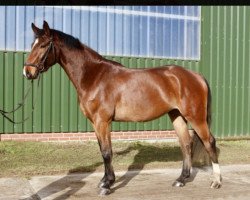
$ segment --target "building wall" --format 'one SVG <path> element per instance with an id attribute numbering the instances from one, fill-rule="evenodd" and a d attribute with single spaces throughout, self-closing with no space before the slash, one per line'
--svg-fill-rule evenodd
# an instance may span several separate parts
<path id="1" fill-rule="evenodd" d="M 34 39 L 33 33 L 30 26 L 32 22 L 41 27 L 44 19 L 48 22 L 50 27 L 64 32 L 78 38 L 84 43 L 88 45 L 95 50 L 104 55 L 141 57 L 191 59 L 195 60 L 199 59 L 200 54 L 200 7 L 196 6 L 0 6 L 0 26 L 5 27 L 0 33 L 0 50 L 13 51 L 30 51 L 30 46 Z"/>
<path id="2" fill-rule="evenodd" d="M 86 118 L 82 114 L 78 107 L 76 91 L 63 70 L 59 65 L 56 65 L 43 75 L 41 80 L 40 87 L 37 89 L 37 81 L 34 80 L 32 94 L 25 100 L 27 101 L 23 109 L 21 109 L 14 114 L 8 115 L 19 121 L 32 113 L 32 103 L 35 104 L 35 109 L 33 113 L 32 118 L 21 124 L 14 125 L 1 117 L 0 118 L 0 132 L 6 133 L 19 132 L 81 132 L 92 131 L 92 127 Z M 1 85 L 6 87 L 0 87 L 0 96 L 4 97 L 0 103 L 0 107 L 10 110 L 21 101 L 30 85 L 30 81 L 22 77 L 22 69 L 24 61 L 27 56 L 27 53 L 19 52 L 0 52 L 0 77 Z M 105 57 L 107 58 L 121 63 L 127 67 L 134 68 L 140 68 L 157 66 L 169 64 L 175 64 L 198 70 L 198 62 L 194 61 L 167 60 L 161 59 L 140 58 L 118 57 Z M 141 130 L 171 130 L 172 126 L 169 121 L 168 116 L 164 116 L 151 122 L 141 123 L 113 122 L 112 127 L 112 131 Z"/>
<path id="3" fill-rule="evenodd" d="M 213 100 L 212 102 L 213 112 L 212 131 L 216 137 L 239 137 L 250 136 L 250 72 L 249 68 L 250 60 L 249 52 L 250 44 L 249 31 L 250 7 L 242 7 L 236 6 L 230 7 L 224 6 L 218 7 L 214 6 L 210 7 L 201 7 L 201 49 L 200 60 L 194 61 L 175 59 L 154 58 L 115 56 L 105 56 L 108 58 L 122 63 L 127 67 L 134 67 L 138 68 L 158 66 L 168 64 L 177 64 L 202 73 L 207 79 L 211 86 Z M 44 74 L 40 88 L 33 87 L 32 97 L 27 99 L 26 107 L 14 114 L 15 120 L 21 120 L 23 116 L 29 116 L 31 112 L 31 106 L 37 96 L 38 98 L 32 118 L 23 124 L 13 125 L 7 121 L 0 117 L 0 133 L 47 132 L 83 132 L 92 131 L 91 125 L 81 113 L 78 108 L 76 94 L 72 84 L 70 83 L 63 70 L 58 66 L 54 66 L 50 71 Z M 10 111 L 21 100 L 30 83 L 21 76 L 22 72 L 23 63 L 27 54 L 26 52 L 6 51 L 0 51 L 0 107 Z M 167 116 L 164 116 L 151 122 L 141 123 L 130 123 L 124 122 L 111 124 L 113 131 L 152 130 L 171 130 L 172 126 Z"/>
<path id="4" fill-rule="evenodd" d="M 213 6 L 211 7 L 202 7 L 202 33 L 201 71 L 207 78 L 211 86 L 213 98 L 213 123 L 213 129 L 212 129 L 217 137 L 229 137 L 240 136 L 238 137 L 250 136 L 250 67 L 249 69 L 250 63 L 250 25 L 250 6 Z"/>

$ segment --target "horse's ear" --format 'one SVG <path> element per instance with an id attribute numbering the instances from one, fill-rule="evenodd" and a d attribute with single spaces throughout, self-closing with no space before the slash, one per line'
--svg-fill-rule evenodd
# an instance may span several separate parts
<path id="1" fill-rule="evenodd" d="M 33 31 L 36 36 L 39 36 L 42 30 L 35 26 L 33 22 L 31 25 Z"/>
<path id="2" fill-rule="evenodd" d="M 43 23 L 43 29 L 46 35 L 49 36 L 50 36 L 50 28 L 47 22 L 45 20 Z"/>

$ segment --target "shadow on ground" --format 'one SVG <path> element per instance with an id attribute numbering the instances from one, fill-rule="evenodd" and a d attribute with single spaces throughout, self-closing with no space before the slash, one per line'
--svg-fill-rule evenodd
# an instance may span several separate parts
<path id="1" fill-rule="evenodd" d="M 181 161 L 182 159 L 181 151 L 179 147 L 177 146 L 165 146 L 161 148 L 155 146 L 147 143 L 137 143 L 130 145 L 127 149 L 119 152 L 116 152 L 115 155 L 121 156 L 129 153 L 136 150 L 138 152 L 137 153 L 134 157 L 133 161 L 129 166 L 127 171 L 123 176 L 116 180 L 116 183 L 120 183 L 119 184 L 112 188 L 112 192 L 126 186 L 130 181 L 140 173 L 140 171 L 144 169 L 145 165 L 146 165 L 153 162 L 174 162 Z M 133 170 L 137 170 L 133 172 L 135 173 L 128 173 Z"/>
<path id="2" fill-rule="evenodd" d="M 133 162 L 129 165 L 126 173 L 121 177 L 116 180 L 116 186 L 112 188 L 112 193 L 119 189 L 125 186 L 144 169 L 145 165 L 154 162 L 173 162 L 182 161 L 182 156 L 181 151 L 179 146 L 166 146 L 156 147 L 158 146 L 153 144 L 147 143 L 132 143 L 127 149 L 119 151 L 114 153 L 114 157 L 119 157 L 128 154 L 132 151 L 136 151 L 137 153 L 134 157 Z M 96 171 L 97 168 L 103 164 L 102 162 L 98 162 L 90 166 L 85 166 L 76 168 L 69 170 L 69 174 L 62 178 L 49 184 L 45 187 L 36 192 L 37 193 L 27 199 L 43 199 L 52 195 L 56 193 L 61 192 L 62 194 L 58 197 L 55 198 L 55 200 L 64 200 L 75 194 L 79 190 L 84 187 L 85 183 L 84 179 Z M 193 165 L 196 167 L 201 167 L 205 165 L 211 165 L 210 160 L 203 146 L 199 140 L 194 140 L 195 142 L 193 149 L 194 150 L 193 159 Z M 188 182 L 193 181 L 198 171 L 194 170 Z M 78 173 L 79 175 L 72 178 L 72 173 Z M 86 172 L 87 169 L 89 172 L 90 173 L 79 174 L 80 172 Z M 137 170 L 133 173 L 128 173 L 132 170 Z M 88 169 L 93 169 L 90 172 Z M 181 165 L 180 170 L 181 172 Z"/>
<path id="3" fill-rule="evenodd" d="M 54 198 L 54 200 L 65 200 L 76 193 L 77 192 L 82 188 L 84 187 L 85 183 L 84 179 L 85 179 L 91 174 L 95 172 L 96 168 L 103 164 L 101 163 L 103 162 L 97 162 L 91 166 L 87 166 L 79 167 L 69 170 L 68 174 L 62 178 L 59 179 L 49 184 L 45 187 L 36 192 L 36 194 L 35 194 L 30 197 L 25 199 L 26 200 L 38 200 L 46 198 L 60 192 L 63 193 L 58 196 L 58 197 Z M 85 172 L 88 171 L 88 173 L 78 174 L 81 172 Z M 76 173 L 77 173 L 77 176 L 71 176 Z M 94 169 L 90 172 L 89 169 Z M 61 191 L 66 191 L 64 192 Z"/>
<path id="4" fill-rule="evenodd" d="M 168 146 L 161 148 L 155 147 L 154 145 L 137 143 L 132 145 L 125 150 L 124 151 L 116 152 L 117 155 L 124 155 L 132 151 L 137 150 L 138 152 L 134 157 L 133 163 L 129 166 L 127 172 L 123 176 L 116 180 L 116 183 L 121 183 L 116 186 L 112 188 L 112 193 L 119 189 L 126 186 L 134 177 L 138 175 L 145 166 L 147 164 L 158 161 L 159 162 L 171 162 L 182 161 L 182 155 L 181 150 L 179 146 L 174 146 L 170 147 Z M 192 182 L 195 178 L 198 172 L 197 168 L 201 168 L 205 166 L 211 166 L 211 160 L 202 143 L 195 133 L 193 136 L 192 159 L 192 166 L 196 168 L 192 170 L 191 175 L 187 182 Z M 128 172 L 132 170 L 137 170 L 132 174 Z M 220 150 L 217 147 L 217 154 L 219 155 Z M 181 172 L 181 167 L 180 170 Z"/>

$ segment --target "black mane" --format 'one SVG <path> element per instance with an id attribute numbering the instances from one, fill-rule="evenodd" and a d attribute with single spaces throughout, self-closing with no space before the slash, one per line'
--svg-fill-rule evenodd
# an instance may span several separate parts
<path id="1" fill-rule="evenodd" d="M 57 30 L 52 29 L 52 34 L 53 34 L 57 35 L 62 42 L 70 49 L 83 50 L 83 49 L 87 51 L 92 53 L 92 55 L 95 55 L 95 59 L 104 60 L 108 60 L 104 58 L 100 54 L 91 48 L 86 45 L 82 43 L 81 43 L 79 39 L 74 37 L 70 35 Z M 114 61 L 110 61 L 109 59 L 109 62 L 115 63 Z M 120 63 L 116 63 L 117 65 L 119 64 L 120 66 Z"/>
<path id="2" fill-rule="evenodd" d="M 53 30 L 53 32 L 57 34 L 59 38 L 63 41 L 65 45 L 71 49 L 74 48 L 79 49 L 83 47 L 83 46 L 79 40 L 79 39 L 74 37 L 70 35 L 57 30 Z"/>

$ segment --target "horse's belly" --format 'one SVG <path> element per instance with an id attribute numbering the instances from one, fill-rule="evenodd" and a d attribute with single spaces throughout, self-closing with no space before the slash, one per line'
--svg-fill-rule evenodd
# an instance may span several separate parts
<path id="1" fill-rule="evenodd" d="M 176 100 L 175 93 L 172 89 L 173 85 L 171 81 L 171 78 L 165 79 L 166 78 L 158 75 L 159 74 L 145 73 L 139 74 L 137 73 L 120 87 L 120 92 L 117 93 L 115 107 L 115 115 L 114 119 L 118 121 L 148 121 L 159 117 L 164 114 L 168 112 L 176 106 Z"/>
<path id="2" fill-rule="evenodd" d="M 149 121 L 159 117 L 164 114 L 171 110 L 170 108 L 171 107 L 166 104 L 157 105 L 153 104 L 148 104 L 144 105 L 143 103 L 138 104 L 132 103 L 131 104 L 121 105 L 116 107 L 115 112 L 114 120 L 117 121 L 132 121 L 134 122 Z"/>

